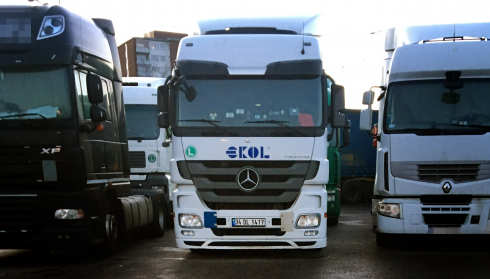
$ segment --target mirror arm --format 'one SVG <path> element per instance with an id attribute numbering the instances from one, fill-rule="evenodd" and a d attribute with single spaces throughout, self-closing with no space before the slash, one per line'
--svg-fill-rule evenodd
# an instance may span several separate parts
<path id="1" fill-rule="evenodd" d="M 331 131 L 327 136 L 327 141 L 331 141 L 333 137 L 334 133 L 334 128 L 332 128 Z"/>

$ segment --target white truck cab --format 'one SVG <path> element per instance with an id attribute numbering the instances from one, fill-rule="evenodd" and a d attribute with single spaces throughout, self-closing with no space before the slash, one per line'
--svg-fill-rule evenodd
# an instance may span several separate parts
<path id="1" fill-rule="evenodd" d="M 490 36 L 490 23 L 474 23 L 427 26 L 417 26 L 390 29 L 387 33 L 385 50 L 386 54 L 382 91 L 380 98 L 379 121 L 377 129 L 377 173 L 372 204 L 373 228 L 377 235 L 377 242 L 381 245 L 389 244 L 394 235 L 411 234 L 490 234 L 490 111 L 488 107 L 490 100 L 490 58 L 488 54 L 490 43 L 486 38 Z M 361 112 L 361 130 L 371 130 L 371 105 L 373 101 L 373 91 L 367 91 L 362 102 L 370 107 Z"/>
<path id="2" fill-rule="evenodd" d="M 136 189 L 143 189 L 160 188 L 164 191 L 167 204 L 167 214 L 172 213 L 172 193 L 175 187 L 170 178 L 170 160 L 172 157 L 172 148 L 166 130 L 158 126 L 156 117 L 159 113 L 157 107 L 157 88 L 166 81 L 162 78 L 136 77 L 127 77 L 123 79 L 123 92 L 126 115 L 126 122 L 128 139 L 131 186 Z"/>
<path id="3" fill-rule="evenodd" d="M 172 181 L 178 185 L 173 193 L 174 202 L 176 245 L 181 248 L 198 249 L 321 249 L 327 245 L 327 193 L 325 189 L 329 176 L 329 163 L 327 153 L 329 134 L 326 127 L 330 122 L 335 127 L 344 127 L 346 123 L 344 115 L 339 113 L 344 104 L 343 87 L 327 82 L 327 76 L 324 72 L 318 39 L 312 31 L 315 17 L 290 19 L 230 19 L 201 21 L 198 34 L 181 40 L 173 75 L 167 84 L 159 88 L 159 124 L 163 127 L 172 127 L 173 155 L 170 166 Z M 332 105 L 329 104 L 332 88 Z"/>

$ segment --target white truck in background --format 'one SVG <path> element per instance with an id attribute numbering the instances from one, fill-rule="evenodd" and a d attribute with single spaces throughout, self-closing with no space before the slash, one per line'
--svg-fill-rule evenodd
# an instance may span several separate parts
<path id="1" fill-rule="evenodd" d="M 165 82 L 165 78 L 137 77 L 123 77 L 123 92 L 126 115 L 126 122 L 128 139 L 131 187 L 134 189 L 159 189 L 163 190 L 166 204 L 165 213 L 166 218 L 166 223 L 171 224 L 173 218 L 171 217 L 172 209 L 172 193 L 175 187 L 170 178 L 170 160 L 172 157 L 172 151 L 171 142 L 165 129 L 159 127 L 156 117 L 159 113 L 157 109 L 157 88 Z"/>
<path id="2" fill-rule="evenodd" d="M 194 35 L 181 40 L 172 79 L 158 90 L 159 109 L 162 113 L 158 120 L 161 127 L 172 127 L 173 155 L 171 162 L 172 181 L 178 185 L 173 193 L 175 219 L 174 223 L 177 247 L 191 249 L 321 249 L 327 245 L 327 193 L 325 189 L 329 176 L 329 163 L 327 159 L 328 140 L 334 135 L 327 132 L 327 125 L 337 128 L 348 126 L 344 115 L 338 112 L 344 108 L 344 87 L 330 83 L 324 71 L 317 33 L 313 33 L 316 17 L 305 18 L 245 19 L 218 19 L 199 22 L 200 30 Z"/>
<path id="3" fill-rule="evenodd" d="M 490 49 L 490 23 L 469 23 L 395 28 L 387 31 L 385 45 L 386 56 L 379 109 L 379 121 L 377 129 L 377 173 L 372 204 L 373 227 L 378 245 L 389 245 L 395 236 L 405 234 L 460 234 L 481 235 L 490 233 L 490 111 L 488 107 L 490 103 L 490 57 L 488 53 Z M 363 103 L 369 107 L 361 112 L 360 130 L 371 130 L 371 107 L 374 94 L 371 90 L 364 93 Z"/>

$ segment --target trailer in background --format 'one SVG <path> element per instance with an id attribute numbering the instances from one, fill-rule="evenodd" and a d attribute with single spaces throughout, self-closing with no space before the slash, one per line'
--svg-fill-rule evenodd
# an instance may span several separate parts
<path id="1" fill-rule="evenodd" d="M 373 192 L 374 180 L 376 172 L 376 148 L 372 146 L 374 138 L 366 131 L 359 130 L 360 110 L 352 109 L 346 109 L 342 111 L 351 122 L 351 140 L 350 145 L 341 149 L 341 177 L 340 181 L 341 197 L 343 203 L 357 203 L 371 198 Z M 373 123 L 377 123 L 378 115 L 378 111 L 373 111 Z"/>

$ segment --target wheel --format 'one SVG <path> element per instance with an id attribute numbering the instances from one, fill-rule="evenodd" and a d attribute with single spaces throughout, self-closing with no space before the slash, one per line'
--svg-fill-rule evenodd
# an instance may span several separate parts
<path id="1" fill-rule="evenodd" d="M 112 204 L 107 198 L 105 201 L 105 220 L 103 228 L 104 231 L 103 234 L 102 254 L 103 256 L 108 257 L 114 255 L 117 247 L 117 243 L 119 236 L 118 225 L 118 221 Z"/>
<path id="2" fill-rule="evenodd" d="M 344 183 L 341 194 L 342 194 L 342 202 L 349 204 L 352 204 L 361 202 L 363 198 L 363 191 L 362 182 L 355 180 L 349 180 Z"/>
<path id="3" fill-rule="evenodd" d="M 377 233 L 376 235 L 376 239 L 377 245 L 382 247 L 386 247 L 391 245 L 393 241 L 393 239 L 392 235 L 385 234 L 381 233 Z"/>
<path id="4" fill-rule="evenodd" d="M 153 216 L 153 221 L 149 226 L 149 230 L 150 236 L 155 237 L 160 237 L 164 236 L 164 234 L 166 226 L 167 219 L 166 217 L 166 213 L 165 202 L 162 196 L 159 196 L 158 200 L 158 204 L 156 205 L 157 209 L 154 213 Z"/>
<path id="5" fill-rule="evenodd" d="M 337 225 L 338 223 L 338 218 L 327 218 L 327 225 L 330 226 Z"/>

